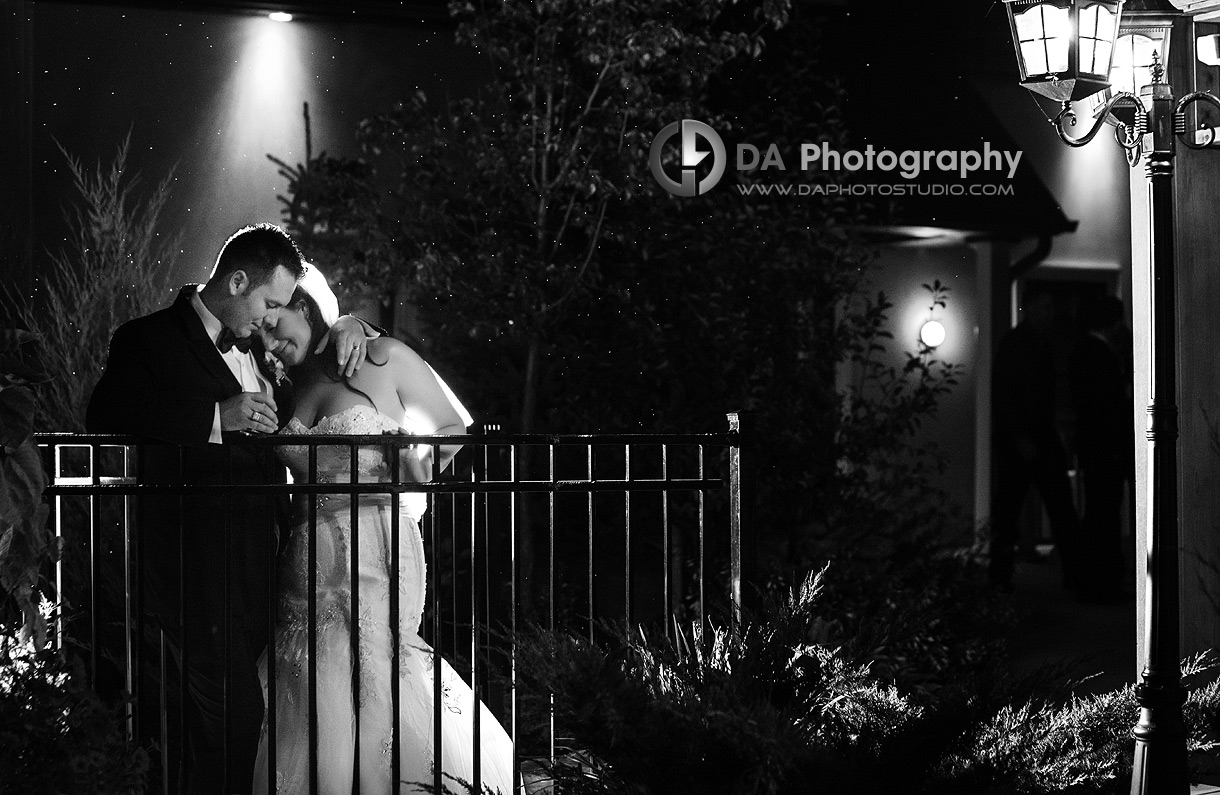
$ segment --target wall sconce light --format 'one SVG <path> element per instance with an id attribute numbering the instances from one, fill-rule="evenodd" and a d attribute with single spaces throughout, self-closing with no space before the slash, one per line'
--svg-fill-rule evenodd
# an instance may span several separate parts
<path id="1" fill-rule="evenodd" d="M 940 321 L 934 320 L 928 320 L 921 327 L 919 333 L 919 339 L 928 349 L 933 349 L 944 343 L 946 336 L 946 330 L 944 326 Z"/>
<path id="2" fill-rule="evenodd" d="M 268 14 L 268 18 L 272 21 L 279 22 L 291 22 L 293 18 L 292 14 L 284 12 L 272 12 Z"/>

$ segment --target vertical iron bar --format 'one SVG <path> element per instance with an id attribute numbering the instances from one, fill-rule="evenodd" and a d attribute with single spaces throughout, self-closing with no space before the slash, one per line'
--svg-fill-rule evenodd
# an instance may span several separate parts
<path id="1" fill-rule="evenodd" d="M 159 659 L 160 677 L 159 700 L 159 735 L 161 750 L 160 756 L 161 766 L 161 785 L 162 795 L 170 795 L 170 755 L 168 705 L 169 696 L 168 691 L 168 681 L 167 648 L 164 629 L 158 632 L 159 644 Z"/>
<path id="2" fill-rule="evenodd" d="M 458 565 L 459 560 L 457 538 L 458 525 L 456 512 L 455 495 L 449 493 L 446 501 L 449 508 L 449 527 L 451 586 L 451 652 L 456 659 L 461 648 L 460 637 L 460 618 L 461 612 L 459 606 Z M 433 470 L 433 480 L 439 479 L 440 475 L 439 466 Z M 438 456 L 434 461 L 439 461 L 440 446 L 435 446 L 432 451 Z"/>
<path id="3" fill-rule="evenodd" d="M 267 774 L 268 778 L 266 792 L 275 792 L 277 761 L 277 670 L 276 625 L 278 582 L 276 516 L 276 503 L 274 495 L 268 494 L 266 501 L 266 513 L 268 520 L 266 531 L 269 537 L 268 576 L 267 602 L 268 644 L 266 652 L 267 662 L 267 695 L 266 712 L 268 761 Z"/>
<path id="4" fill-rule="evenodd" d="M 131 538 L 132 516 L 132 496 L 125 493 L 122 497 L 122 527 L 124 574 L 124 631 L 125 653 L 125 687 L 132 699 L 126 704 L 127 722 L 127 736 L 129 741 L 136 741 L 140 729 L 139 706 L 141 702 L 140 683 L 140 667 L 142 659 L 138 638 L 142 638 L 142 626 L 139 616 L 139 575 L 138 548 Z M 128 447 L 120 447 L 122 458 L 122 479 L 125 484 L 130 482 L 131 476 Z"/>
<path id="5" fill-rule="evenodd" d="M 471 492 L 470 497 L 471 598 L 469 618 L 471 627 L 470 640 L 471 668 L 470 682 L 472 693 L 472 701 L 475 706 L 473 720 L 476 747 L 481 747 L 481 701 L 478 666 L 479 660 L 479 641 L 480 627 L 479 614 L 480 594 L 479 590 L 480 576 L 480 560 L 485 554 L 485 548 L 480 550 L 478 540 L 475 494 Z M 477 784 L 481 781 L 481 753 L 474 757 L 473 781 Z M 477 480 L 476 466 L 472 465 L 470 476 L 473 483 Z"/>
<path id="6" fill-rule="evenodd" d="M 588 630 L 590 641 L 594 638 L 595 617 L 594 572 L 594 525 L 593 490 L 590 488 L 586 495 L 587 551 L 588 589 L 588 605 L 589 615 Z M 586 482 L 592 484 L 594 475 L 593 444 L 587 444 L 586 464 Z"/>
<path id="7" fill-rule="evenodd" d="M 517 522 L 517 512 L 516 508 L 517 490 L 510 492 L 510 603 L 512 607 L 510 618 L 510 725 L 509 733 L 513 749 L 511 769 L 517 771 L 517 697 L 518 689 L 516 640 L 518 636 L 518 589 Z M 510 449 L 509 464 L 510 470 L 509 474 L 511 483 L 518 484 L 517 459 L 516 445 L 511 445 Z"/>
<path id="8" fill-rule="evenodd" d="M 179 611 L 180 649 L 179 716 L 180 730 L 177 753 L 179 762 L 178 789 L 184 793 L 190 770 L 185 746 L 188 734 L 187 705 L 190 682 L 190 644 L 188 627 L 190 618 L 190 612 L 187 599 L 189 572 L 186 562 L 185 513 L 185 492 L 179 487 L 178 495 L 177 530 L 179 561 Z M 181 488 L 185 474 L 184 448 L 177 447 L 179 484 Z"/>
<path id="9" fill-rule="evenodd" d="M 730 437 L 729 457 L 730 497 L 730 596 L 735 632 L 740 630 L 741 617 L 742 559 L 741 537 L 742 529 L 742 453 L 740 441 L 741 424 L 738 412 L 728 413 Z"/>
<path id="10" fill-rule="evenodd" d="M 476 518 L 475 494 L 471 494 L 472 587 L 474 591 L 472 602 L 472 666 L 471 681 L 473 702 L 476 706 L 475 713 L 476 742 L 481 746 L 482 714 L 479 676 L 477 670 L 481 641 L 485 652 L 490 645 L 490 638 L 481 639 L 482 627 L 490 620 L 491 566 L 489 559 L 490 549 L 489 526 L 489 495 L 484 491 L 479 499 L 482 506 L 483 520 L 480 534 Z M 481 456 L 476 456 L 471 473 L 472 481 L 490 482 L 489 463 L 489 444 L 483 440 Z M 500 431 L 501 426 L 489 424 L 483 426 L 483 436 Z M 481 781 L 481 757 L 476 757 L 476 780 Z"/>
<path id="11" fill-rule="evenodd" d="M 698 509 L 698 618 L 701 630 L 706 630 L 707 608 L 706 610 L 705 569 L 706 558 L 705 549 L 705 490 L 701 488 L 697 491 Z M 698 447 L 698 478 L 702 481 L 705 477 L 705 446 L 701 444 Z"/>
<path id="12" fill-rule="evenodd" d="M 660 492 L 662 529 L 663 607 L 662 622 L 665 628 L 665 636 L 667 640 L 671 639 L 671 626 L 670 615 L 673 609 L 670 594 L 670 556 L 669 493 L 670 484 L 666 483 L 666 487 Z M 663 481 L 668 481 L 668 444 L 661 444 L 661 477 Z"/>
<path id="13" fill-rule="evenodd" d="M 441 631 L 440 619 L 439 580 L 436 566 L 428 566 L 429 578 L 428 598 L 431 602 L 432 614 L 433 706 L 433 784 L 435 792 L 443 792 L 443 737 L 442 733 L 443 705 L 442 657 L 440 653 Z M 428 492 L 428 509 L 424 516 L 428 529 L 428 536 L 432 552 L 435 556 L 438 549 L 433 494 Z"/>
<path id="14" fill-rule="evenodd" d="M 317 506 L 320 494 L 310 493 L 308 499 L 307 557 L 308 577 L 307 604 L 307 626 L 308 652 L 306 659 L 308 691 L 309 787 L 309 795 L 318 795 L 318 756 L 317 673 L 316 666 L 317 644 L 317 551 L 316 546 L 317 524 Z M 316 444 L 310 444 L 308 455 L 308 483 L 312 485 L 318 482 L 317 464 L 318 452 Z"/>
<path id="15" fill-rule="evenodd" d="M 626 626 L 630 626 L 632 618 L 632 578 L 631 555 L 631 492 L 628 487 L 624 492 L 624 616 Z M 629 485 L 631 477 L 631 444 L 624 444 L 624 480 Z"/>
<path id="16" fill-rule="evenodd" d="M 361 725 L 360 715 L 361 689 L 360 630 L 359 563 L 360 546 L 359 533 L 358 494 L 353 491 L 350 495 L 349 504 L 350 539 L 350 578 L 349 582 L 351 599 L 351 673 L 353 720 L 353 750 L 352 795 L 360 795 Z M 357 484 L 359 476 L 359 445 L 349 443 L 349 484 Z"/>
<path id="17" fill-rule="evenodd" d="M 100 615 L 100 570 L 102 555 L 95 492 L 91 492 L 88 497 L 89 514 L 90 624 L 89 634 L 90 638 L 89 662 L 90 682 L 96 688 L 99 673 L 101 616 Z M 93 443 L 87 446 L 88 454 L 89 477 L 93 486 L 98 486 L 97 463 L 97 447 Z"/>
<path id="18" fill-rule="evenodd" d="M 64 610 L 63 556 L 59 555 L 55 563 L 55 585 L 58 604 L 55 609 L 56 619 L 56 649 L 61 651 L 65 648 L 67 616 Z M 63 498 L 57 494 L 53 500 L 53 521 L 57 545 L 61 548 L 67 548 L 63 533 Z M 54 483 L 63 477 L 62 446 L 57 444 L 53 448 Z"/>
<path id="19" fill-rule="evenodd" d="M 222 659 L 223 670 L 222 679 L 222 780 L 226 788 L 230 787 L 231 755 L 230 741 L 231 735 L 230 721 L 232 716 L 230 707 L 231 689 L 228 666 L 231 653 L 231 623 L 230 618 L 232 610 L 231 567 L 232 511 L 231 489 L 226 489 L 223 498 L 223 591 L 222 606 L 223 610 Z M 223 444 L 227 481 L 231 486 L 235 481 L 233 472 L 232 445 Z"/>
<path id="20" fill-rule="evenodd" d="M 401 630 L 400 601 L 400 551 L 401 547 L 400 494 L 395 490 L 391 494 L 390 536 L 390 561 L 389 618 L 392 647 L 391 654 L 391 745 L 390 749 L 391 795 L 398 795 L 401 789 L 400 774 L 401 767 L 400 746 L 400 707 L 401 645 L 403 641 Z M 400 470 L 402 448 L 398 443 L 390 446 L 391 467 L 391 482 L 396 485 L 401 483 Z"/>
<path id="21" fill-rule="evenodd" d="M 556 495 L 554 487 L 556 480 L 555 453 L 556 440 L 551 439 L 548 445 L 548 472 L 551 488 L 548 493 L 548 599 L 547 626 L 548 632 L 553 633 L 555 629 L 555 570 L 556 564 L 555 545 L 556 541 L 555 524 L 555 511 Z M 552 767 L 555 761 L 555 733 L 554 694 L 548 696 L 548 741 L 549 757 Z"/>

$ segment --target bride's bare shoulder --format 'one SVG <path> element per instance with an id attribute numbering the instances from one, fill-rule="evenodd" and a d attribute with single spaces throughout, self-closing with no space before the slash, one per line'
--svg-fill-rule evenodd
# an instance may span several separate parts
<path id="1" fill-rule="evenodd" d="M 389 337 L 380 337 L 369 341 L 368 356 L 373 360 L 390 364 L 396 367 L 411 366 L 419 366 L 424 361 L 411 347 L 399 340 Z"/>

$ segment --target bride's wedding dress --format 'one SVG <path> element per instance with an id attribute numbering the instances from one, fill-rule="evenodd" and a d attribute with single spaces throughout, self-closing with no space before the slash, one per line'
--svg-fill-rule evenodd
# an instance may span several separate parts
<path id="1" fill-rule="evenodd" d="M 346 795 L 353 792 L 353 766 L 358 766 L 361 795 L 391 794 L 392 703 L 391 683 L 394 640 L 390 624 L 390 593 L 394 552 L 391 548 L 391 496 L 361 494 L 358 505 L 358 676 L 353 684 L 351 564 L 351 503 L 348 495 L 316 496 L 316 582 L 317 778 L 319 795 Z M 401 793 L 422 791 L 413 785 L 433 782 L 434 738 L 433 711 L 434 653 L 418 634 L 425 599 L 426 565 L 418 522 L 427 507 L 425 494 L 400 494 L 399 547 L 397 551 L 399 608 L 399 704 Z M 308 646 L 308 523 L 305 516 L 291 529 L 281 565 L 278 622 L 274 640 L 276 737 L 274 792 L 296 795 L 310 792 Z M 441 756 L 445 787 L 463 793 L 452 777 L 473 783 L 474 758 L 473 693 L 464 681 L 441 660 Z M 512 795 L 513 757 L 511 739 L 485 705 L 481 705 L 480 790 Z M 369 406 L 358 405 L 324 419 L 310 429 L 294 418 L 282 433 L 363 435 L 399 430 L 399 423 Z M 317 453 L 318 482 L 349 483 L 350 448 L 322 446 Z M 380 448 L 364 447 L 358 451 L 358 482 L 385 482 L 391 479 L 386 456 Z M 279 453 L 298 483 L 308 481 L 308 446 L 285 446 Z M 268 727 L 265 722 L 256 765 L 254 793 L 268 793 Z M 259 672 L 267 688 L 267 657 L 264 653 Z M 359 761 L 354 761 L 357 732 L 359 737 Z"/>

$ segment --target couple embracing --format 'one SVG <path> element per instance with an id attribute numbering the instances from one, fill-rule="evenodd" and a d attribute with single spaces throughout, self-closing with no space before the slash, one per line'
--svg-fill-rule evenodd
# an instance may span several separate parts
<path id="1" fill-rule="evenodd" d="M 193 794 L 310 792 L 309 708 L 316 703 L 318 793 L 351 793 L 357 772 L 362 795 L 393 793 L 390 739 L 398 717 L 400 777 L 404 791 L 433 778 L 433 652 L 418 635 L 424 602 L 426 566 L 418 523 L 427 505 L 423 494 L 401 495 L 399 548 L 391 548 L 391 496 L 361 495 L 354 534 L 349 495 L 300 496 L 293 507 L 240 487 L 285 482 L 285 466 L 299 483 L 309 479 L 308 446 L 242 445 L 246 434 L 463 434 L 471 418 L 429 365 L 408 347 L 354 316 L 339 316 L 336 298 L 318 269 L 305 264 L 293 240 L 272 224 L 242 228 L 224 243 L 207 284 L 186 286 L 171 307 L 122 325 L 112 337 L 107 367 L 88 404 L 87 427 L 94 432 L 134 434 L 171 445 L 146 445 L 142 455 L 143 483 L 233 486 L 181 496 L 145 496 L 138 512 L 144 612 L 156 622 L 181 673 L 185 733 L 178 788 Z M 441 758 L 444 774 L 471 782 L 474 768 L 473 693 L 442 660 Z M 479 705 L 482 787 L 508 795 L 512 790 L 512 742 L 485 706 Z M 425 446 L 401 451 L 402 478 L 424 482 L 458 450 Z M 316 462 L 318 482 L 351 482 L 348 448 L 319 447 Z M 391 481 L 390 462 L 381 448 L 361 448 L 356 456 L 359 482 Z M 399 710 L 392 715 L 391 681 L 396 644 L 398 650 Z M 312 577 L 307 565 L 311 529 L 307 500 L 316 500 L 312 533 L 316 564 Z M 399 625 L 391 627 L 390 588 L 397 573 Z M 275 699 L 266 698 L 268 655 L 275 661 Z M 275 704 L 275 748 L 269 746 L 267 702 Z M 359 617 L 351 615 L 351 589 L 358 588 Z M 271 356 L 286 367 L 289 379 L 277 378 Z M 356 539 L 357 582 L 352 582 L 352 538 Z M 307 670 L 316 670 L 317 690 L 310 694 Z M 316 601 L 311 628 L 309 606 L 311 578 Z"/>

